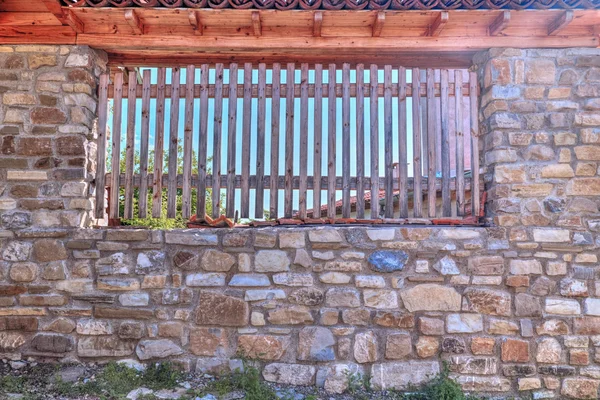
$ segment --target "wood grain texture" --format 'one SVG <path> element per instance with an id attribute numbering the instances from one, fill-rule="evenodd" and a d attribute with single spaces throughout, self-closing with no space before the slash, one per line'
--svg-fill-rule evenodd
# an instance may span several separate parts
<path id="1" fill-rule="evenodd" d="M 470 103 L 470 116 L 471 138 L 471 160 L 472 182 L 471 194 L 472 212 L 473 216 L 480 216 L 480 177 L 479 172 L 480 166 L 479 139 L 479 122 L 478 118 L 479 104 L 479 97 L 476 95 L 478 87 L 478 80 L 476 72 L 469 72 L 469 82 L 472 92 L 469 99 Z"/>
<path id="2" fill-rule="evenodd" d="M 427 93 L 427 144 L 428 142 L 427 151 L 428 163 L 427 178 L 428 189 L 427 196 L 427 205 L 429 218 L 436 218 L 436 205 L 437 195 L 434 177 L 437 177 L 436 160 L 437 154 L 436 147 L 437 125 L 436 99 L 434 95 L 434 89 L 435 71 L 432 69 L 427 69 L 426 73 Z"/>
<path id="3" fill-rule="evenodd" d="M 456 196 L 457 216 L 465 216 L 465 195 L 464 172 L 464 156 L 465 158 L 463 108 L 464 106 L 462 93 L 458 92 L 456 98 L 456 114 L 455 118 L 456 124 L 455 134 L 456 138 L 456 179 L 457 185 Z M 462 70 L 455 70 L 455 82 L 462 84 Z"/>
<path id="4" fill-rule="evenodd" d="M 250 192 L 248 179 L 250 175 L 250 149 L 251 135 L 252 113 L 252 64 L 246 63 L 244 67 L 243 104 L 242 137 L 242 157 L 241 155 L 242 173 L 241 206 L 240 213 L 240 218 L 249 218 L 249 212 Z"/>
<path id="5" fill-rule="evenodd" d="M 144 87 L 142 99 L 142 112 L 140 144 L 140 173 L 141 181 L 139 193 L 138 207 L 139 211 L 138 218 L 146 218 L 148 215 L 148 168 L 150 125 L 150 96 L 151 72 L 148 68 L 143 71 L 143 87 Z M 189 182 L 191 182 L 191 170 Z"/>
<path id="6" fill-rule="evenodd" d="M 206 214 L 206 204 L 207 186 L 206 182 L 207 168 L 207 152 L 208 130 L 208 96 L 209 74 L 209 64 L 202 64 L 201 68 L 200 91 L 200 110 L 199 131 L 198 154 L 198 171 L 197 194 L 197 220 L 204 221 Z"/>
<path id="7" fill-rule="evenodd" d="M 127 98 L 127 124 L 126 143 L 125 184 L 124 207 L 124 219 L 133 219 L 133 202 L 134 192 L 132 186 L 133 175 L 135 166 L 134 164 L 134 160 L 136 128 L 136 118 L 137 100 L 134 87 L 137 82 L 137 75 L 129 73 L 129 88 Z"/>
<path id="8" fill-rule="evenodd" d="M 258 184 L 256 189 L 255 210 L 255 218 L 260 219 L 264 217 L 264 186 L 265 155 L 266 105 L 266 64 L 260 63 L 258 69 L 258 95 L 257 128 L 256 161 L 256 173 Z"/>
<path id="9" fill-rule="evenodd" d="M 238 68 L 237 62 L 229 64 L 229 85 L 230 87 L 228 99 L 228 138 L 226 150 L 227 158 L 227 174 L 226 197 L 226 213 L 227 218 L 233 218 L 235 215 L 235 192 L 236 160 L 236 146 L 237 124 L 237 104 L 238 95 L 237 90 Z M 242 181 L 246 177 L 242 174 Z"/>
<path id="10" fill-rule="evenodd" d="M 95 182 L 96 186 L 95 218 L 100 219 L 104 218 L 106 203 L 105 199 L 106 193 L 105 189 L 106 159 L 107 132 L 108 112 L 108 99 L 107 94 L 108 92 L 109 74 L 102 74 L 99 81 L 98 96 L 98 140 L 96 176 Z"/>
<path id="11" fill-rule="evenodd" d="M 412 95 L 412 104 L 413 114 L 412 118 L 413 128 L 413 175 L 414 179 L 413 202 L 413 216 L 416 218 L 422 218 L 422 145 L 421 122 L 421 97 L 419 91 L 414 91 Z M 413 84 L 420 86 L 420 70 L 415 67 L 412 71 Z"/>
<path id="12" fill-rule="evenodd" d="M 154 161 L 152 209 L 152 218 L 162 218 L 162 187 L 163 165 L 164 143 L 165 115 L 165 101 L 166 95 L 165 91 L 166 73 L 166 68 L 159 68 L 157 72 L 157 91 L 156 114 L 155 127 L 156 125 L 154 148 Z"/>
<path id="13" fill-rule="evenodd" d="M 177 181 L 179 133 L 179 123 L 180 93 L 178 89 L 180 82 L 180 68 L 173 68 L 171 81 L 174 88 L 171 94 L 170 115 L 170 121 L 168 163 L 167 208 L 167 218 L 175 218 L 177 213 Z"/>
<path id="14" fill-rule="evenodd" d="M 306 218 L 307 214 L 307 187 L 308 165 L 308 82 L 308 64 L 304 63 L 301 66 L 301 77 L 300 116 L 300 145 L 299 158 L 300 184 L 298 196 L 299 200 L 299 217 L 302 219 Z"/>
<path id="15" fill-rule="evenodd" d="M 336 76 L 336 68 L 335 64 L 330 64 L 328 70 L 328 84 L 329 88 L 328 97 L 328 152 L 327 156 L 328 162 L 327 169 L 328 173 L 327 196 L 327 203 L 328 207 L 327 216 L 329 218 L 335 218 L 336 214 L 335 201 L 336 203 L 336 190 L 335 186 L 336 168 L 336 139 L 337 133 L 336 118 L 337 100 L 335 88 Z"/>
<path id="16" fill-rule="evenodd" d="M 118 71 L 115 75 L 115 94 L 113 104 L 113 121 L 112 144 L 112 155 L 111 170 L 113 173 L 111 177 L 111 185 L 113 189 L 110 191 L 109 204 L 109 218 L 114 219 L 119 218 L 119 176 L 113 172 L 120 171 L 121 134 L 122 102 L 123 73 Z"/>
<path id="17" fill-rule="evenodd" d="M 365 189 L 364 185 L 365 169 L 365 98 L 364 75 L 364 65 L 359 63 L 356 67 L 356 136 L 355 140 L 356 144 L 356 173 L 357 181 L 356 208 L 357 218 L 362 219 L 365 215 L 365 201 L 364 197 Z"/>
<path id="18" fill-rule="evenodd" d="M 448 86 L 449 74 L 448 70 L 443 69 L 440 73 L 442 94 L 440 99 L 441 109 L 441 162 L 442 184 L 442 217 L 452 217 L 451 206 L 450 179 L 450 153 L 449 108 L 450 108 L 448 92 Z"/>
<path id="19" fill-rule="evenodd" d="M 315 185 L 313 190 L 313 218 L 314 217 L 320 217 L 320 212 L 322 201 L 322 189 L 321 185 L 322 165 L 322 159 L 323 155 L 322 144 L 323 131 L 322 126 L 323 108 L 323 104 L 322 100 L 323 96 L 323 86 L 322 82 L 323 78 L 323 69 L 322 64 L 315 64 L 315 71 L 314 96 L 314 138 L 313 142 L 314 160 L 313 174 L 315 181 Z M 317 211 L 317 216 L 314 215 Z"/>
<path id="20" fill-rule="evenodd" d="M 294 163 L 294 111 L 295 113 L 294 101 L 295 97 L 293 88 L 295 85 L 295 63 L 287 63 L 286 80 L 287 85 L 286 96 L 286 115 L 285 138 L 285 179 L 286 185 L 284 193 L 284 218 L 291 218 L 293 213 L 293 197 L 292 182 Z"/>
<path id="21" fill-rule="evenodd" d="M 378 79 L 378 70 L 377 65 L 372 64 L 370 68 L 370 130 L 371 168 L 370 172 L 371 180 L 371 219 L 378 219 L 379 217 L 379 181 L 379 142 L 378 95 L 377 91 Z"/>
<path id="22" fill-rule="evenodd" d="M 342 174 L 343 178 L 342 199 L 342 218 L 350 218 L 351 209 L 350 198 L 350 187 L 349 183 L 350 179 L 350 156 L 351 158 L 350 149 L 350 64 L 344 63 L 342 69 Z"/>
<path id="23" fill-rule="evenodd" d="M 393 190 L 393 151 L 393 134 L 392 130 L 393 126 L 392 107 L 392 66 L 387 64 L 384 68 L 384 147 L 386 149 L 384 154 L 385 176 L 385 201 L 384 206 L 385 218 L 393 218 L 394 214 L 393 199 L 394 201 Z"/>
<path id="24" fill-rule="evenodd" d="M 192 167 L 192 154 L 194 118 L 194 93 L 195 67 L 192 65 L 186 67 L 186 83 L 184 127 L 183 162 L 183 176 L 182 201 L 182 217 L 188 220 L 191 216 L 192 205 L 191 203 L 192 187 L 191 183 Z"/>
<path id="25" fill-rule="evenodd" d="M 271 121 L 271 170 L 270 174 L 271 178 L 269 182 L 270 194 L 270 218 L 275 220 L 278 216 L 278 204 L 279 200 L 277 182 L 273 177 L 279 176 L 279 164 L 280 110 L 280 85 L 281 79 L 280 64 L 277 63 L 273 65 L 272 72 L 273 91 L 272 96 Z"/>
<path id="26" fill-rule="evenodd" d="M 215 218 L 219 217 L 221 205 L 221 185 L 220 178 L 221 174 L 222 128 L 223 96 L 223 83 L 224 65 L 219 63 L 215 67 L 215 74 L 216 78 L 215 89 L 214 114 L 213 129 L 213 146 L 212 175 L 218 178 L 213 180 L 211 197 L 212 195 L 212 217 Z"/>

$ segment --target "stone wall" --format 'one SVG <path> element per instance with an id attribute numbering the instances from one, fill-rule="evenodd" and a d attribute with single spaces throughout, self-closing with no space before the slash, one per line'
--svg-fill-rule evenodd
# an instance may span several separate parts
<path id="1" fill-rule="evenodd" d="M 95 84 L 107 61 L 101 53 L 81 47 L 0 46 L 1 137 L 0 172 L 1 195 L 0 292 L 0 355 L 6 359 L 105 361 L 110 359 L 175 360 L 187 369 L 212 373 L 240 367 L 239 354 L 262 361 L 264 379 L 291 384 L 319 384 L 336 393 L 346 388 L 348 373 L 368 373 L 375 388 L 401 388 L 427 380 L 447 361 L 453 376 L 466 390 L 503 396 L 531 390 L 534 398 L 596 398 L 600 381 L 600 284 L 598 272 L 600 217 L 600 49 L 532 50 L 498 49 L 479 54 L 473 62 L 481 77 L 482 165 L 486 172 L 487 228 L 362 226 L 161 231 L 89 228 L 93 181 Z"/>

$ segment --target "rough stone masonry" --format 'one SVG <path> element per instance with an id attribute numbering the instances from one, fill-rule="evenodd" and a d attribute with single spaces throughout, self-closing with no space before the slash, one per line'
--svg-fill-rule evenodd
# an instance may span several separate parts
<path id="1" fill-rule="evenodd" d="M 319 384 L 334 393 L 345 390 L 349 373 L 367 373 L 374 388 L 401 388 L 424 381 L 440 371 L 442 361 L 448 362 L 453 377 L 467 390 L 504 396 L 531 391 L 535 399 L 558 398 L 597 399 L 600 380 L 600 286 L 598 263 L 600 248 L 600 49 L 527 50 L 495 49 L 476 55 L 473 67 L 480 73 L 482 154 L 488 196 L 487 227 L 324 227 L 167 231 L 91 228 L 94 185 L 96 87 L 99 74 L 106 69 L 106 55 L 83 46 L 0 46 L 0 308 L 0 356 L 5 359 L 32 358 L 45 361 L 172 360 L 191 370 L 217 373 L 240 367 L 239 355 L 260 360 L 266 380 L 299 385 Z"/>

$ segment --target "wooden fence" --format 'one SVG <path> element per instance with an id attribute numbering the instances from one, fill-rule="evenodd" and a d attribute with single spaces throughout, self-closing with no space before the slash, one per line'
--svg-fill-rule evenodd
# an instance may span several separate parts
<path id="1" fill-rule="evenodd" d="M 151 79 L 151 70 L 144 70 L 142 78 L 131 72 L 125 83 L 123 72 L 101 76 L 99 91 L 99 132 L 96 216 L 102 219 L 106 210 L 104 187 L 109 188 L 109 218 L 163 217 L 163 194 L 166 189 L 167 218 L 176 217 L 179 191 L 181 216 L 187 219 L 192 215 L 192 191 L 196 193 L 196 214 L 200 221 L 206 216 L 207 195 L 212 202 L 212 217 L 218 217 L 224 207 L 226 216 L 263 219 L 265 209 L 271 218 L 343 218 L 372 219 L 460 217 L 479 214 L 480 192 L 478 124 L 478 90 L 476 74 L 462 70 L 407 69 L 388 65 L 384 67 L 342 64 L 341 76 L 334 64 L 328 66 L 301 64 L 298 75 L 295 63 L 269 66 L 231 63 L 226 70 L 223 64 L 201 65 L 198 74 L 194 66 L 185 67 L 185 83 L 181 83 L 181 68 L 170 69 L 171 83 L 167 84 L 167 68 L 158 68 L 155 83 Z M 106 174 L 107 143 L 110 136 L 111 147 L 110 173 Z M 178 172 L 178 147 L 183 142 L 183 169 Z M 121 167 L 122 137 L 125 133 L 125 172 Z M 251 150 L 255 157 L 255 173 L 251 174 Z M 279 192 L 283 192 L 283 210 L 280 210 Z M 250 213 L 251 193 L 254 198 L 254 213 Z M 179 122 L 181 109 L 184 120 L 182 133 Z M 134 215 L 134 196 L 137 200 L 138 215 Z M 169 117 L 169 130 L 165 133 L 165 119 Z M 153 152 L 149 151 L 151 133 L 153 137 Z M 241 154 L 235 149 L 241 137 Z M 141 98 L 141 118 L 136 118 L 140 102 Z M 385 149 L 382 161 L 379 154 L 382 145 Z M 313 163 L 309 175 L 309 152 Z M 243 119 L 239 133 L 237 118 Z M 308 193 L 312 193 L 312 204 L 308 204 Z M 134 155 L 136 147 L 139 151 L 139 162 Z M 123 116 L 124 98 L 128 103 Z M 228 122 L 226 133 L 223 124 L 225 118 Z M 207 145 L 212 134 L 212 149 Z M 335 150 L 341 140 L 341 152 Z M 154 169 L 149 170 L 149 157 Z M 170 115 L 165 115 L 169 103 Z M 213 128 L 209 133 L 209 118 Z"/>

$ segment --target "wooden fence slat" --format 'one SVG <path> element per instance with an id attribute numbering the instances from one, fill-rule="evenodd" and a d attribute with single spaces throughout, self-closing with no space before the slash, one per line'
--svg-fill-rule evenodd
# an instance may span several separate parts
<path id="1" fill-rule="evenodd" d="M 142 99 L 142 121 L 141 130 L 140 153 L 140 171 L 141 181 L 138 204 L 140 218 L 146 218 L 148 213 L 147 211 L 148 195 L 148 163 L 150 116 L 150 94 L 151 72 L 148 68 L 143 71 L 143 87 L 144 87 Z"/>
<path id="2" fill-rule="evenodd" d="M 428 159 L 428 138 L 427 134 L 428 130 L 428 124 L 427 101 L 427 92 L 425 95 L 420 97 L 421 125 L 421 172 L 427 174 L 429 166 Z M 420 70 L 420 82 L 424 82 L 425 86 L 427 85 L 427 73 L 426 69 L 422 69 L 424 70 Z"/>
<path id="3" fill-rule="evenodd" d="M 371 159 L 371 169 L 370 173 L 371 177 L 371 198 L 370 202 L 371 210 L 371 219 L 379 219 L 379 138 L 378 99 L 379 97 L 377 92 L 378 78 L 378 70 L 377 65 L 372 64 L 370 67 L 370 137 Z"/>
<path id="4" fill-rule="evenodd" d="M 394 214 L 393 199 L 394 201 L 393 190 L 393 157 L 392 116 L 392 65 L 384 65 L 384 72 L 384 134 L 385 158 L 385 215 L 386 218 L 393 218 Z"/>
<path id="5" fill-rule="evenodd" d="M 161 218 L 162 214 L 162 187 L 163 165 L 164 143 L 165 111 L 165 100 L 166 96 L 165 92 L 166 68 L 159 68 L 157 72 L 157 88 L 155 141 L 154 146 L 154 160 L 152 212 L 152 218 Z"/>
<path id="6" fill-rule="evenodd" d="M 269 187 L 270 189 L 270 219 L 276 219 L 278 216 L 278 205 L 279 199 L 277 185 L 277 180 L 273 178 L 279 175 L 279 147 L 280 125 L 280 103 L 281 67 L 279 63 L 274 63 L 272 70 L 272 85 L 273 89 L 271 115 L 271 167 Z"/>
<path id="7" fill-rule="evenodd" d="M 286 117 L 285 140 L 285 178 L 286 186 L 284 192 L 284 216 L 291 219 L 293 211 L 293 196 L 292 183 L 294 160 L 294 109 L 295 63 L 287 63 L 286 83 L 287 87 L 286 92 Z"/>
<path id="8" fill-rule="evenodd" d="M 217 63 L 215 67 L 215 95 L 214 112 L 213 135 L 213 150 L 212 171 L 212 175 L 220 178 L 221 174 L 221 150 L 222 128 L 223 96 L 223 81 L 224 67 L 222 63 Z M 220 179 L 214 179 L 212 187 L 212 217 L 217 218 L 220 214 L 221 203 L 220 198 L 221 190 Z"/>
<path id="9" fill-rule="evenodd" d="M 226 150 L 227 158 L 227 174 L 226 197 L 226 216 L 232 219 L 235 215 L 235 193 L 236 157 L 237 112 L 237 90 L 238 68 L 237 62 L 229 64 L 229 85 L 228 108 L 228 141 Z"/>
<path id="10" fill-rule="evenodd" d="M 336 206 L 335 208 L 336 198 L 335 180 L 336 172 L 336 132 L 337 134 L 336 117 L 337 101 L 335 88 L 336 84 L 336 64 L 329 64 L 328 83 L 328 167 L 327 203 L 328 205 L 327 218 L 335 218 L 336 214 Z"/>
<path id="11" fill-rule="evenodd" d="M 462 70 L 455 70 L 455 86 L 460 85 L 459 90 L 455 91 L 456 100 L 456 177 L 457 185 L 456 196 L 457 216 L 465 216 L 465 193 L 464 170 L 464 132 L 463 109 L 463 96 L 460 87 L 463 79 L 462 74 Z"/>
<path id="12" fill-rule="evenodd" d="M 344 63 L 342 67 L 342 174 L 343 178 L 342 201 L 342 218 L 350 218 L 351 209 L 350 198 L 350 113 L 350 64 Z"/>
<path id="13" fill-rule="evenodd" d="M 200 96 L 199 132 L 198 155 L 198 169 L 197 196 L 197 209 L 196 216 L 199 221 L 204 221 L 206 214 L 206 200 L 207 150 L 208 128 L 208 96 L 209 74 L 209 64 L 201 64 Z"/>
<path id="14" fill-rule="evenodd" d="M 356 214 L 358 219 L 363 219 L 365 215 L 364 185 L 365 145 L 365 131 L 364 127 L 365 119 L 364 96 L 365 98 L 364 83 L 364 64 L 357 64 L 356 69 L 356 154 L 356 175 L 357 179 L 356 208 Z"/>
<path id="15" fill-rule="evenodd" d="M 436 166 L 436 136 L 437 132 L 436 119 L 436 99 L 434 95 L 434 85 L 435 71 L 432 69 L 427 69 L 426 73 L 427 93 L 427 135 L 428 175 L 428 191 L 427 195 L 428 203 L 428 215 L 431 219 L 436 217 L 436 204 L 437 196 L 435 183 L 435 179 L 437 171 Z"/>
<path id="16" fill-rule="evenodd" d="M 127 120 L 126 153 L 125 174 L 124 218 L 129 219 L 133 218 L 133 201 L 134 193 L 132 185 L 134 171 L 135 131 L 137 100 L 135 90 L 135 85 L 137 82 L 137 77 L 135 73 L 129 73 L 129 87 L 132 89 L 128 91 Z"/>
<path id="17" fill-rule="evenodd" d="M 413 124 L 413 174 L 414 180 L 413 213 L 415 218 L 422 218 L 422 164 L 421 121 L 421 99 L 419 91 L 414 91 L 412 95 L 412 100 L 413 116 L 412 120 Z M 418 68 L 414 68 L 412 71 L 413 84 L 420 85 L 420 72 Z"/>
<path id="18" fill-rule="evenodd" d="M 106 153 L 108 106 L 108 85 L 110 77 L 107 73 L 100 76 L 99 88 L 98 111 L 98 146 L 97 153 L 96 188 L 95 218 L 100 219 L 104 218 L 105 208 L 106 204 L 105 199 L 106 192 L 105 188 L 106 162 Z"/>
<path id="19" fill-rule="evenodd" d="M 265 139 L 266 107 L 266 63 L 260 63 L 258 69 L 258 115 L 256 157 L 256 173 L 258 184 L 256 189 L 255 206 L 255 218 L 260 219 L 264 218 L 264 184 L 265 154 Z"/>
<path id="20" fill-rule="evenodd" d="M 183 173 L 184 179 L 182 191 L 182 217 L 187 220 L 191 217 L 191 212 L 192 208 L 191 201 L 191 186 L 192 164 L 192 149 L 194 113 L 194 90 L 195 68 L 192 64 L 186 67 L 186 85 L 185 108 L 184 142 L 183 151 Z"/>
<path id="21" fill-rule="evenodd" d="M 322 119 L 323 111 L 322 107 L 323 87 L 322 83 L 323 75 L 323 69 L 322 64 L 315 64 L 315 81 L 314 86 L 315 90 L 314 97 L 314 161 L 313 175 L 315 180 L 315 185 L 313 191 L 313 218 L 321 218 L 322 191 L 321 184 L 322 162 Z"/>
<path id="22" fill-rule="evenodd" d="M 441 162 L 442 184 L 442 217 L 451 217 L 451 204 L 450 181 L 450 144 L 449 121 L 449 106 L 448 85 L 449 75 L 448 70 L 443 69 L 440 73 L 441 95 L 440 101 L 441 107 Z"/>
<path id="23" fill-rule="evenodd" d="M 123 76 L 123 72 L 117 72 L 114 77 L 115 85 L 115 91 L 113 116 L 112 149 L 112 158 L 111 169 L 112 173 L 111 180 L 111 188 L 109 202 L 109 206 L 110 212 L 109 217 L 112 219 L 119 219 L 119 176 L 113 172 L 120 171 L 121 132 L 122 104 L 122 96 Z"/>
<path id="24" fill-rule="evenodd" d="M 244 63 L 243 106 L 242 137 L 242 153 L 241 157 L 242 173 L 241 204 L 240 218 L 249 218 L 249 208 L 250 190 L 248 181 L 250 174 L 250 148 L 251 134 L 252 112 L 252 63 Z"/>
<path id="25" fill-rule="evenodd" d="M 478 96 L 477 98 L 478 87 L 477 72 L 470 72 L 469 77 L 470 95 L 470 116 L 471 138 L 471 165 L 472 177 L 471 192 L 472 214 L 474 216 L 479 216 L 480 210 L 480 195 L 479 172 L 479 132 L 478 109 Z"/>
<path id="26" fill-rule="evenodd" d="M 399 202 L 400 218 L 408 218 L 408 193 L 407 184 L 408 180 L 407 135 L 407 103 L 406 80 L 406 70 L 404 67 L 400 67 L 398 71 L 399 77 L 398 120 L 398 138 L 399 160 L 399 165 L 398 169 L 399 173 Z"/>
<path id="27" fill-rule="evenodd" d="M 308 64 L 304 63 L 301 66 L 301 90 L 300 113 L 300 177 L 299 200 L 299 216 L 301 219 L 305 219 L 307 215 L 307 191 L 308 157 L 308 68 Z"/>
<path id="28" fill-rule="evenodd" d="M 179 125 L 179 106 L 180 94 L 179 90 L 174 89 L 180 85 L 180 68 L 172 68 L 172 84 L 174 88 L 171 95 L 169 148 L 168 165 L 168 178 L 167 201 L 167 218 L 176 218 L 177 188 L 177 182 L 176 182 L 178 163 L 178 145 L 179 141 L 178 137 Z"/>

